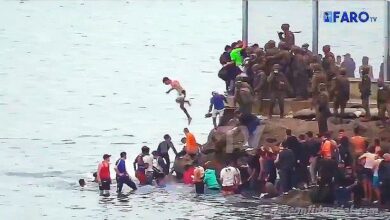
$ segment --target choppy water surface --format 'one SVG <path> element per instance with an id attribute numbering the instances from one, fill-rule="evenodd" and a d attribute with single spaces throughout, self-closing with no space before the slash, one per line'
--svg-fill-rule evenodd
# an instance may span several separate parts
<path id="1" fill-rule="evenodd" d="M 192 99 L 193 106 L 189 110 L 194 119 L 190 128 L 201 143 L 205 141 L 209 130 L 212 126 L 211 120 L 202 118 L 208 107 L 210 91 L 223 89 L 223 84 L 215 75 L 219 67 L 218 58 L 225 43 L 241 38 L 241 1 L 197 1 L 146 1 L 0 1 L 0 82 L 0 142 L 2 157 L 0 172 L 0 219 L 112 219 L 120 217 L 135 219 L 243 219 L 259 217 L 296 218 L 298 215 L 280 215 L 277 209 L 286 208 L 257 200 L 238 197 L 224 198 L 218 195 L 195 197 L 191 189 L 181 185 L 171 185 L 164 189 L 142 188 L 136 193 L 123 198 L 112 197 L 104 198 L 98 196 L 95 186 L 91 183 L 82 191 L 77 186 L 77 179 L 90 177 L 104 153 L 112 153 L 114 161 L 121 151 L 127 151 L 131 162 L 143 144 L 155 148 L 165 133 L 170 133 L 179 150 L 182 146 L 178 144 L 187 121 L 174 102 L 174 94 L 168 96 L 164 93 L 167 89 L 160 81 L 165 74 L 181 81 Z M 313 218 L 322 216 L 345 217 L 346 212 L 336 213 L 304 215 Z"/>

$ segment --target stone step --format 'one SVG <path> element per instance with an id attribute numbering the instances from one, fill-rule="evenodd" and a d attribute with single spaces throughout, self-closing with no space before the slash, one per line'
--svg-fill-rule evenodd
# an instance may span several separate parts
<path id="1" fill-rule="evenodd" d="M 294 98 L 286 98 L 285 101 L 285 114 L 293 114 L 303 109 L 308 109 L 312 108 L 312 106 L 311 99 L 300 101 L 294 100 Z M 264 99 L 263 102 L 263 106 L 261 110 L 260 109 L 259 103 L 257 101 L 253 106 L 252 111 L 254 114 L 261 115 L 268 115 L 269 110 L 270 106 L 270 99 Z M 360 99 L 350 99 L 347 104 L 347 108 L 362 108 L 361 101 Z M 233 100 L 233 96 L 228 96 L 227 99 L 228 103 L 227 104 L 227 108 L 235 108 L 234 105 Z M 377 107 L 376 102 L 376 100 L 370 100 L 370 108 L 374 108 L 373 109 Z M 273 111 L 274 115 L 278 115 L 279 113 L 279 108 L 277 104 L 276 104 Z M 330 102 L 330 107 L 333 107 L 333 102 Z"/>

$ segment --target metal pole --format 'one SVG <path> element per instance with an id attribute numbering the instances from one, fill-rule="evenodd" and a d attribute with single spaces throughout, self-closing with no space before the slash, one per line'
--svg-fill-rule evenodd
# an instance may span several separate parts
<path id="1" fill-rule="evenodd" d="M 242 0 L 242 12 L 243 16 L 242 23 L 242 39 L 244 46 L 247 46 L 248 44 L 248 1 L 250 0 Z"/>
<path id="2" fill-rule="evenodd" d="M 389 39 L 390 31 L 389 23 L 390 17 L 390 0 L 386 0 L 388 1 L 385 1 L 386 6 L 385 9 L 385 15 L 384 17 L 386 18 L 385 23 L 385 45 L 384 58 L 383 65 L 384 63 L 383 73 L 384 77 L 383 75 L 385 81 L 389 80 L 388 76 L 389 74 L 390 69 L 387 67 L 389 67 L 389 63 L 387 62 L 390 62 L 389 60 L 390 52 L 390 37 Z"/>
<path id="3" fill-rule="evenodd" d="M 319 4 L 318 0 L 312 0 L 312 24 L 313 28 L 312 37 L 312 50 L 314 54 L 318 54 L 318 35 L 319 21 L 318 23 L 319 15 Z"/>

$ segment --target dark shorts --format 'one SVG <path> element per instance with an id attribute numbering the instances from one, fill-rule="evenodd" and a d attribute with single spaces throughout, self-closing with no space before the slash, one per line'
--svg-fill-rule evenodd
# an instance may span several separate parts
<path id="1" fill-rule="evenodd" d="M 371 182 L 372 182 L 373 178 L 373 174 L 372 169 L 366 168 L 364 168 L 363 171 L 363 179 L 367 180 Z"/>
<path id="2" fill-rule="evenodd" d="M 99 185 L 99 190 L 110 190 L 110 188 L 111 180 L 101 180 L 101 185 Z"/>
<path id="3" fill-rule="evenodd" d="M 204 183 L 202 182 L 196 182 L 195 185 L 195 190 L 197 194 L 204 194 Z"/>

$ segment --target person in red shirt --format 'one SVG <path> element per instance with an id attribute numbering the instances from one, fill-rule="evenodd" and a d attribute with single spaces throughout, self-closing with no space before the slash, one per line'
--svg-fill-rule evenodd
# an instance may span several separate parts
<path id="1" fill-rule="evenodd" d="M 180 107 L 182 110 L 186 115 L 188 120 L 188 124 L 190 124 L 192 120 L 192 119 L 187 110 L 184 106 L 184 104 L 186 104 L 190 105 L 190 103 L 189 101 L 185 99 L 187 94 L 185 89 L 180 85 L 179 81 L 175 80 L 172 80 L 167 77 L 165 77 L 163 78 L 163 82 L 165 85 L 169 85 L 172 87 L 165 93 L 169 94 L 171 91 L 176 90 L 178 94 L 178 97 L 176 98 L 176 102 L 180 104 Z"/>
<path id="2" fill-rule="evenodd" d="M 192 185 L 193 183 L 193 178 L 192 178 L 194 174 L 195 167 L 191 165 L 187 164 L 186 166 L 185 164 L 185 170 L 183 174 L 183 183 L 187 185 Z"/>
<path id="3" fill-rule="evenodd" d="M 107 154 L 104 154 L 103 156 L 103 160 L 98 166 L 97 176 L 97 180 L 99 184 L 100 195 L 108 196 L 110 195 L 109 193 L 111 181 L 110 170 L 110 159 L 111 155 Z"/>

